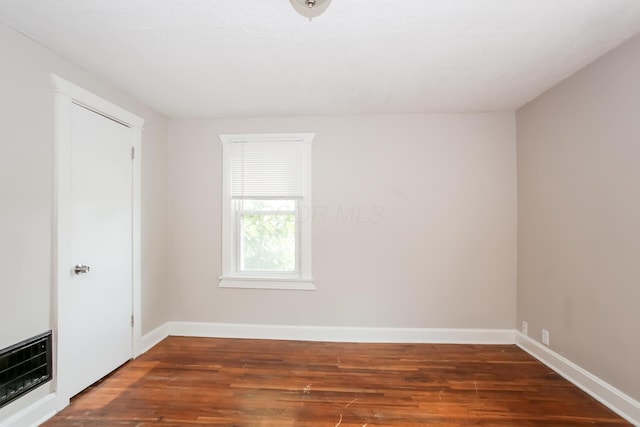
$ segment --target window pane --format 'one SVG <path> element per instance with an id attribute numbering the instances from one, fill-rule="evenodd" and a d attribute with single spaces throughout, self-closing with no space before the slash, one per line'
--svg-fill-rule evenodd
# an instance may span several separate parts
<path id="1" fill-rule="evenodd" d="M 292 272 L 296 270 L 296 223 L 294 214 L 284 215 L 242 215 L 242 242 L 241 269 L 245 271 L 273 271 Z"/>
<path id="2" fill-rule="evenodd" d="M 245 211 L 260 211 L 283 212 L 291 212 L 295 211 L 296 207 L 296 200 L 240 200 L 240 208 Z"/>

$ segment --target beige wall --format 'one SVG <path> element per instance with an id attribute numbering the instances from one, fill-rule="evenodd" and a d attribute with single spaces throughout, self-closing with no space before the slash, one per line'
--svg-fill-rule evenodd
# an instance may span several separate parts
<path id="1" fill-rule="evenodd" d="M 169 278 L 171 285 L 171 320 L 187 321 L 328 326 L 459 328 L 513 328 L 515 323 L 516 213 L 515 129 L 514 113 L 274 118 L 200 121 L 170 120 L 169 128 Z M 221 151 L 217 134 L 309 131 L 317 133 L 313 147 L 313 203 L 316 208 L 313 229 L 313 267 L 317 291 L 287 291 L 224 289 L 217 288 L 221 262 Z"/>
<path id="2" fill-rule="evenodd" d="M 167 122 L 166 118 L 136 102 L 130 97 L 84 72 L 55 54 L 0 23 L 0 279 L 0 349 L 51 328 L 51 248 L 54 146 L 54 99 L 48 73 L 53 72 L 145 118 L 146 122 L 143 138 L 142 190 L 143 254 L 142 264 L 143 284 L 143 334 L 166 321 L 166 236 Z M 45 387 L 0 410 L 0 419 L 47 391 Z"/>
<path id="3" fill-rule="evenodd" d="M 529 335 L 540 341 L 541 328 L 549 329 L 552 349 L 640 401 L 640 344 L 638 328 L 640 324 L 640 38 L 626 44 L 589 66 L 517 112 L 519 228 L 518 261 L 518 322 L 529 321 Z"/>

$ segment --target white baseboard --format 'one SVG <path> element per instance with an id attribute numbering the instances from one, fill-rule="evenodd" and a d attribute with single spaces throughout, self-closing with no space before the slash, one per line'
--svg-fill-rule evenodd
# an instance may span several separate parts
<path id="1" fill-rule="evenodd" d="M 141 337 L 140 352 L 134 356 L 137 357 L 145 353 L 164 339 L 169 335 L 169 327 L 172 322 L 167 322 L 162 325 L 158 327 L 146 334 Z"/>
<path id="2" fill-rule="evenodd" d="M 56 397 L 55 393 L 50 393 L 6 419 L 0 422 L 0 427 L 36 427 L 53 417 L 56 413 Z"/>
<path id="3" fill-rule="evenodd" d="M 510 329 L 439 329 L 405 328 L 379 328 L 333 327 L 270 325 L 233 324 L 185 322 L 169 322 L 168 335 L 185 336 L 230 338 L 267 339 L 314 341 L 345 342 L 404 343 L 444 343 L 467 344 L 515 344 L 514 330 Z"/>
<path id="4" fill-rule="evenodd" d="M 543 345 L 516 330 L 516 345 L 574 384 L 619 415 L 635 425 L 640 426 L 640 403 L 616 388 Z"/>

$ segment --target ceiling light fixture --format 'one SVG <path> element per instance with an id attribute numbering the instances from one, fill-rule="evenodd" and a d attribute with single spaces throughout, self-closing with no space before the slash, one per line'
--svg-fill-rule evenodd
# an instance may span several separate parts
<path id="1" fill-rule="evenodd" d="M 324 12 L 328 7 L 332 0 L 290 0 L 291 4 L 296 11 L 303 16 L 309 18 L 309 20 L 318 16 Z"/>

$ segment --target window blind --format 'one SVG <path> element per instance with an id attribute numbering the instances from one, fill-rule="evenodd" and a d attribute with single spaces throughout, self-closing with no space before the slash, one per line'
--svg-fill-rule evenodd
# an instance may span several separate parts
<path id="1" fill-rule="evenodd" d="M 285 142 L 263 141 L 250 142 L 244 141 L 231 143 L 231 194 L 233 199 L 266 199 L 285 198 L 298 199 L 303 197 L 303 142 Z"/>

